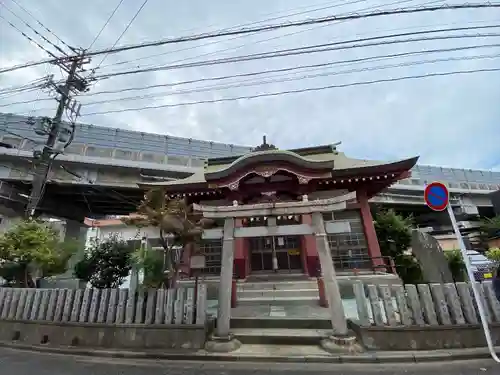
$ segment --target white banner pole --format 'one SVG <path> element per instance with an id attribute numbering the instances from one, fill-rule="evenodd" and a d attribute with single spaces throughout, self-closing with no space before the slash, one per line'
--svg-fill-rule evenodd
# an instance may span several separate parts
<path id="1" fill-rule="evenodd" d="M 473 291 L 474 296 L 478 307 L 481 322 L 484 333 L 491 356 L 497 363 L 500 363 L 500 359 L 496 353 L 492 340 L 489 327 L 480 293 L 478 288 L 479 286 L 475 279 L 471 266 L 470 260 L 461 234 L 451 205 L 448 202 L 447 210 L 456 236 L 459 244 L 462 256 Z"/>

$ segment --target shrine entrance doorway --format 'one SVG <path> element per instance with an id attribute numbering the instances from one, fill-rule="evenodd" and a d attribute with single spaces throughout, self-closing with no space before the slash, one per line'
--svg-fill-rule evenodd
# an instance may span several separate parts
<path id="1" fill-rule="evenodd" d="M 301 239 L 299 235 L 290 235 L 286 236 L 272 236 L 248 238 L 251 263 L 251 269 L 252 273 L 267 273 L 271 272 L 284 273 L 297 273 L 303 271 L 304 267 L 302 262 L 301 251 Z M 276 257 L 277 269 L 273 269 L 273 257 Z"/>

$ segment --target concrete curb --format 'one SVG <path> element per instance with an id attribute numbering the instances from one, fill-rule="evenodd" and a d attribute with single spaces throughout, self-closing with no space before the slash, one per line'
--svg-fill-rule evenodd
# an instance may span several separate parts
<path id="1" fill-rule="evenodd" d="M 114 358 L 171 360 L 188 361 L 216 361 L 239 362 L 261 362 L 284 363 L 365 363 L 417 363 L 490 358 L 490 354 L 486 348 L 461 349 L 425 351 L 371 352 L 354 355 L 350 355 L 298 356 L 287 357 L 283 356 L 268 356 L 245 354 L 234 354 L 208 353 L 204 351 L 177 351 L 173 352 L 157 351 L 137 351 L 115 350 L 97 349 L 70 347 L 56 347 L 7 342 L 0 342 L 0 347 L 21 350 L 43 353 Z"/>

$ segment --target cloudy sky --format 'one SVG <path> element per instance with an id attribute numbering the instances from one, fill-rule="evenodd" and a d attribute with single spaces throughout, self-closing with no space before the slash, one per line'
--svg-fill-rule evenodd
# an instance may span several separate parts
<path id="1" fill-rule="evenodd" d="M 395 38 L 400 39 L 472 34 L 476 37 L 460 37 L 343 49 L 269 59 L 131 74 L 100 80 L 93 84 L 89 93 L 78 98 L 83 105 L 80 122 L 252 146 L 259 144 L 263 134 L 282 149 L 342 141 L 342 150 L 354 157 L 373 159 L 393 159 L 421 155 L 421 163 L 464 168 L 500 169 L 500 72 L 487 72 L 343 87 L 270 97 L 213 102 L 221 99 L 314 88 L 442 72 L 498 68 L 500 61 L 500 27 L 436 33 Z M 144 68 L 217 59 L 370 37 L 435 29 L 484 26 L 499 24 L 500 8 L 471 10 L 447 10 L 425 13 L 378 17 L 285 29 L 248 36 L 230 37 L 142 49 L 110 55 L 94 57 L 87 69 L 96 68 L 95 76 Z M 252 26 L 339 14 L 371 12 L 377 10 L 442 4 L 442 1 L 350 0 L 321 1 L 277 0 L 189 0 L 185 1 L 149 0 L 118 43 L 123 45 L 244 26 Z M 56 35 L 71 46 L 88 48 L 116 6 L 119 0 L 16 0 Z M 65 48 L 61 43 L 11 0 L 2 0 L 8 8 L 0 6 L 0 68 L 48 57 L 47 53 L 31 43 L 5 20 L 35 39 L 47 49 L 59 55 L 53 46 L 36 36 L 18 17 L 22 19 L 55 44 Z M 56 105 L 48 92 L 35 91 L 0 97 L 0 112 L 53 116 Z M 144 0 L 125 0 L 90 50 L 95 50 L 113 46 Z M 60 79 L 61 73 L 58 67 L 45 65 L 0 75 L 0 89 L 26 83 L 51 73 Z M 326 64 L 320 68 L 307 68 L 213 81 L 182 83 L 186 81 L 303 66 Z M 408 55 L 396 58 L 381 58 L 349 63 L 344 61 L 437 49 L 442 51 Z M 151 85 L 165 85 L 153 89 L 102 94 L 97 93 Z M 24 104 L 9 104 L 34 99 L 41 101 Z M 178 106 L 179 104 L 200 101 L 209 103 Z M 134 110 L 148 106 L 164 106 L 156 109 Z M 95 115 L 91 112 L 122 111 Z"/>

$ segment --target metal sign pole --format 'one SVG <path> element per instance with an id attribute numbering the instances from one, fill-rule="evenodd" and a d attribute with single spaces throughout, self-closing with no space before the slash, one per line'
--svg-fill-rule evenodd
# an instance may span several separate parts
<path id="1" fill-rule="evenodd" d="M 481 322 L 487 343 L 491 356 L 497 363 L 500 363 L 500 359 L 496 353 L 491 337 L 491 333 L 488 324 L 484 307 L 478 287 L 479 282 L 476 282 L 471 266 L 470 260 L 461 234 L 451 205 L 448 202 L 447 209 L 452 225 L 453 229 L 458 240 L 462 256 L 473 291 L 474 297 L 477 304 Z"/>

